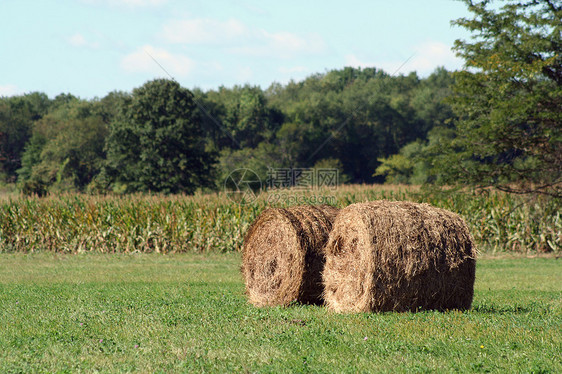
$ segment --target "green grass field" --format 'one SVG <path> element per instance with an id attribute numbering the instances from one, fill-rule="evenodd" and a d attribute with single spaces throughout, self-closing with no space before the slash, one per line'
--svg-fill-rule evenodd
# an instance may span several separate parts
<path id="1" fill-rule="evenodd" d="M 336 315 L 319 306 L 259 309 L 247 304 L 239 268 L 241 256 L 237 253 L 160 255 L 156 254 L 80 254 L 76 255 L 0 253 L 0 373 L 42 372 L 272 372 L 494 372 L 562 373 L 562 260 L 553 258 L 483 258 L 478 261 L 475 296 L 472 310 L 468 312 L 434 312 Z"/>

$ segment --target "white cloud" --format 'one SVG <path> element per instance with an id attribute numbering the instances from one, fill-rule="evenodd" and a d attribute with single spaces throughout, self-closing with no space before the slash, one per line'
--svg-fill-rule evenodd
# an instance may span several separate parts
<path id="1" fill-rule="evenodd" d="M 363 68 L 368 67 L 375 67 L 383 70 L 389 74 L 405 74 L 415 71 L 421 76 L 425 76 L 431 74 L 438 66 L 443 66 L 449 70 L 455 70 L 462 67 L 463 61 L 455 56 L 454 52 L 451 51 L 450 47 L 443 43 L 435 41 L 428 41 L 414 47 L 409 56 L 401 60 L 394 59 L 392 60 L 375 59 L 371 60 L 363 60 L 353 54 L 346 55 L 345 60 L 346 66 L 359 67 Z"/>
<path id="2" fill-rule="evenodd" d="M 180 54 L 174 54 L 164 49 L 154 47 L 150 45 L 146 45 L 123 57 L 121 62 L 121 66 L 125 71 L 135 73 L 151 73 L 157 75 L 167 75 L 166 72 L 175 77 L 184 77 L 192 73 L 196 65 L 194 61 L 188 57 Z"/>
<path id="3" fill-rule="evenodd" d="M 211 19 L 192 19 L 188 20 L 172 20 L 165 24 L 163 30 L 162 35 L 167 43 L 190 44 L 228 44 L 247 35 L 250 31 L 240 22 L 235 20 L 231 20 L 223 22 Z"/>
<path id="4" fill-rule="evenodd" d="M 17 86 L 10 84 L 6 84 L 8 85 L 0 85 L 0 97 L 6 97 L 20 95 L 22 94 L 22 92 Z"/>
<path id="5" fill-rule="evenodd" d="M 87 44 L 86 40 L 85 39 L 81 34 L 78 33 L 68 38 L 68 41 L 71 45 L 76 46 L 83 46 Z"/>
<path id="6" fill-rule="evenodd" d="M 360 68 L 371 67 L 375 66 L 375 64 L 371 62 L 369 62 L 362 60 L 355 55 L 354 54 L 350 54 L 345 56 L 345 65 L 348 66 L 357 68 L 360 67 Z"/>
<path id="7" fill-rule="evenodd" d="M 429 41 L 421 44 L 415 48 L 415 56 L 409 61 L 407 69 L 411 71 L 418 71 L 421 75 L 430 74 L 437 66 L 443 66 L 449 70 L 460 69 L 463 64 L 463 60 L 455 56 L 455 54 L 450 47 L 443 43 L 435 41 Z"/>
<path id="8" fill-rule="evenodd" d="M 281 66 L 276 69 L 276 72 L 274 82 L 282 84 L 286 84 L 292 80 L 297 81 L 305 78 L 311 72 L 310 68 L 303 66 Z"/>
<path id="9" fill-rule="evenodd" d="M 168 0 L 109 0 L 110 3 L 113 3 L 117 5 L 122 4 L 130 6 L 157 6 L 165 4 Z"/>
<path id="10" fill-rule="evenodd" d="M 254 41 L 247 46 L 240 48 L 235 48 L 234 51 L 239 53 L 257 56 L 283 58 L 289 59 L 299 55 L 307 55 L 321 53 L 325 48 L 325 44 L 323 40 L 319 35 L 311 34 L 303 36 L 288 32 L 284 32 L 270 33 L 264 30 L 257 30 L 254 35 Z"/>
<path id="11" fill-rule="evenodd" d="M 99 43 L 95 42 L 91 42 L 87 41 L 85 37 L 81 34 L 77 33 L 66 39 L 71 46 L 78 47 L 82 47 L 97 48 L 99 47 Z"/>
<path id="12" fill-rule="evenodd" d="M 414 57 L 412 56 L 410 60 L 407 58 L 402 61 L 396 60 L 365 60 L 360 58 L 353 54 L 345 55 L 345 65 L 348 66 L 358 68 L 364 68 L 373 67 L 377 69 L 381 69 L 390 74 L 398 75 L 407 73 L 415 70 L 410 63 Z"/>
<path id="13" fill-rule="evenodd" d="M 250 2 L 242 1 L 244 2 L 240 2 L 240 6 L 241 6 L 250 12 L 262 17 L 267 16 L 271 16 L 271 13 L 266 9 L 258 5 L 249 3 Z"/>
<path id="14" fill-rule="evenodd" d="M 249 67 L 241 67 L 243 68 L 239 68 L 235 75 L 238 82 L 242 82 L 247 83 L 253 78 L 254 74 L 251 68 Z"/>
<path id="15" fill-rule="evenodd" d="M 320 53 L 325 50 L 325 42 L 318 34 L 300 35 L 289 32 L 270 32 L 260 28 L 250 27 L 237 20 L 220 21 L 206 18 L 199 19 L 172 20 L 165 24 L 161 34 L 165 42 L 173 44 L 180 44 L 215 45 L 225 48 L 226 52 L 251 56 L 282 58 L 291 58 L 303 54 L 307 55 Z"/>
<path id="16" fill-rule="evenodd" d="M 133 8 L 139 7 L 158 6 L 165 4 L 169 0 L 80 0 L 83 2 L 89 4 L 98 5 L 121 6 L 125 6 Z"/>
<path id="17" fill-rule="evenodd" d="M 308 71 L 309 69 L 303 66 L 296 66 L 292 67 L 281 67 L 277 70 L 281 73 L 284 74 L 299 73 L 303 73 Z"/>

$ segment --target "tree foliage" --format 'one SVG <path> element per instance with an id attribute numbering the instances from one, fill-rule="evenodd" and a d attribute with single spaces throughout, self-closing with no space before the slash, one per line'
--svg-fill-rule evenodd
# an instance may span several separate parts
<path id="1" fill-rule="evenodd" d="M 439 176 L 442 183 L 463 185 L 494 186 L 502 190 L 519 193 L 536 192 L 562 197 L 562 5 L 559 1 L 543 0 L 525 0 L 506 2 L 500 7 L 492 7 L 492 1 L 465 1 L 474 18 L 455 20 L 454 24 L 463 27 L 472 32 L 473 38 L 469 41 L 457 40 L 455 47 L 457 54 L 465 59 L 466 70 L 455 73 L 456 84 L 450 102 L 458 119 L 455 123 L 454 139 L 432 159 L 434 174 Z"/>
<path id="2" fill-rule="evenodd" d="M 0 100 L 0 172 L 4 180 L 8 182 L 15 182 L 17 175 L 17 171 L 21 166 L 23 151 L 31 135 L 33 123 L 45 115 L 50 104 L 50 100 L 45 94 L 39 93 L 33 93 L 22 96 L 9 98 Z"/>
<path id="3" fill-rule="evenodd" d="M 116 191 L 121 192 L 150 191 L 190 193 L 201 187 L 221 188 L 226 177 L 236 168 L 251 168 L 265 181 L 271 168 L 307 168 L 318 167 L 339 169 L 340 181 L 361 182 L 383 182 L 386 175 L 372 173 L 385 159 L 413 141 L 425 144 L 428 132 L 437 126 L 445 126 L 452 116 L 451 107 L 442 102 L 452 82 L 452 74 L 441 68 L 424 80 L 414 73 L 395 77 L 375 68 L 347 68 L 313 75 L 302 81 L 271 85 L 268 89 L 247 85 L 208 91 L 194 90 L 195 95 L 175 82 L 164 80 L 151 81 L 130 93 L 113 91 L 101 99 L 83 100 L 69 94 L 62 94 L 52 99 L 40 94 L 0 99 L 0 149 L 5 157 L 0 160 L 3 182 L 17 182 L 26 192 L 43 194 L 48 191 L 73 190 L 96 192 Z"/>
<path id="4" fill-rule="evenodd" d="M 83 190 L 100 171 L 105 159 L 104 145 L 108 130 L 107 125 L 95 103 L 72 98 L 59 103 L 46 115 L 33 124 L 32 135 L 22 156 L 22 167 L 18 171 L 20 183 L 28 192 L 43 193 L 43 189 L 53 186 L 60 190 Z"/>
<path id="5" fill-rule="evenodd" d="M 107 163 L 103 177 L 112 183 L 114 188 L 121 189 L 126 192 L 145 191 L 172 193 L 193 193 L 197 187 L 208 186 L 212 183 L 212 154 L 206 150 L 206 144 L 200 124 L 200 115 L 191 92 L 174 81 L 158 79 L 146 83 L 141 87 L 134 90 L 131 96 L 111 124 L 107 144 Z"/>

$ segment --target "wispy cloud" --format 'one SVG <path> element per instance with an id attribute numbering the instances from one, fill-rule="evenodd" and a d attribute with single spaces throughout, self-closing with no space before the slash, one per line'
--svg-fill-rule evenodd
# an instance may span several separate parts
<path id="1" fill-rule="evenodd" d="M 82 34 L 78 33 L 75 34 L 67 38 L 67 42 L 71 45 L 75 47 L 81 47 L 98 48 L 100 43 L 96 42 L 91 42 L 86 39 Z"/>
<path id="2" fill-rule="evenodd" d="M 68 41 L 71 45 L 76 46 L 83 46 L 87 45 L 87 42 L 85 38 L 81 34 L 77 33 L 68 38 Z"/>
<path id="3" fill-rule="evenodd" d="M 0 85 L 0 97 L 6 97 L 18 95 L 22 94 L 22 92 L 16 85 L 10 84 L 6 84 L 8 85 Z"/>
<path id="4" fill-rule="evenodd" d="M 286 59 L 290 59 L 298 56 L 320 54 L 325 50 L 326 46 L 323 40 L 320 36 L 315 34 L 304 35 L 298 35 L 294 33 L 286 32 L 279 32 L 271 33 L 264 30 L 256 30 L 252 38 L 246 46 L 232 48 L 231 52 L 247 55 L 261 57 L 269 57 Z"/>
<path id="5" fill-rule="evenodd" d="M 133 52 L 125 56 L 121 61 L 121 66 L 125 71 L 133 73 L 149 73 L 157 75 L 163 75 L 166 73 L 162 70 L 162 66 L 170 74 L 174 77 L 185 77 L 192 73 L 195 68 L 196 64 L 192 59 L 184 55 L 172 53 L 165 49 L 154 47 L 150 45 L 146 45 L 139 48 Z"/>
<path id="6" fill-rule="evenodd" d="M 243 24 L 236 20 L 230 20 L 222 22 L 217 20 L 209 19 L 187 19 L 183 20 L 172 20 L 166 23 L 163 28 L 162 35 L 166 42 L 176 44 L 230 44 L 248 36 L 250 30 Z"/>
<path id="7" fill-rule="evenodd" d="M 317 34 L 302 35 L 285 31 L 271 32 L 261 28 L 251 27 L 237 20 L 220 21 L 206 18 L 199 19 L 172 20 L 165 24 L 161 34 L 165 42 L 173 44 L 184 44 L 213 45 L 224 48 L 225 52 L 250 56 L 281 58 L 292 58 L 299 55 L 319 54 L 325 50 L 326 45 L 322 38 Z"/>
<path id="8" fill-rule="evenodd" d="M 462 67 L 463 61 L 455 56 L 454 52 L 451 51 L 450 47 L 443 43 L 435 41 L 427 41 L 416 46 L 406 53 L 403 60 L 395 59 L 384 60 L 364 59 L 360 58 L 354 54 L 349 54 L 345 56 L 345 64 L 348 66 L 365 68 L 366 67 L 374 67 L 381 69 L 391 74 L 396 71 L 397 75 L 415 71 L 421 76 L 427 75 L 433 72 L 438 66 L 443 66 L 449 70 L 454 70 Z M 407 53 L 412 57 L 408 59 Z"/>
<path id="9" fill-rule="evenodd" d="M 361 59 L 354 54 L 349 54 L 345 56 L 345 65 L 348 66 L 359 68 L 372 67 L 376 65 L 372 62 L 369 62 Z"/>
<path id="10" fill-rule="evenodd" d="M 239 82 L 249 83 L 254 76 L 254 74 L 253 70 L 249 67 L 241 67 L 235 72 L 236 80 Z"/>
<path id="11" fill-rule="evenodd" d="M 345 65 L 357 68 L 361 68 L 374 67 L 383 70 L 387 73 L 396 75 L 403 74 L 413 71 L 411 61 L 415 58 L 415 54 L 409 56 L 411 57 L 406 56 L 403 60 L 394 59 L 390 60 L 383 60 L 379 59 L 375 60 L 364 59 L 360 58 L 354 54 L 349 54 L 345 56 Z"/>
<path id="12" fill-rule="evenodd" d="M 98 5 L 121 6 L 125 6 L 133 8 L 144 7 L 150 7 L 159 6 L 165 4 L 169 0 L 80 0 L 84 3 Z"/>
<path id="13" fill-rule="evenodd" d="M 250 12 L 263 17 L 266 16 L 271 16 L 271 13 L 265 8 L 258 6 L 260 5 L 250 3 L 250 2 L 249 2 L 244 1 L 240 2 L 240 7 L 241 6 Z"/>
<path id="14" fill-rule="evenodd" d="M 284 74 L 299 73 L 303 73 L 308 71 L 309 69 L 304 66 L 295 66 L 291 67 L 280 67 L 278 70 L 279 72 Z"/>
<path id="15" fill-rule="evenodd" d="M 443 66 L 449 70 L 454 70 L 462 68 L 463 60 L 457 57 L 450 47 L 443 43 L 435 41 L 427 41 L 415 47 L 416 54 L 407 70 L 418 71 L 422 75 L 430 73 L 438 66 Z"/>
<path id="16" fill-rule="evenodd" d="M 308 74 L 310 74 L 311 70 L 305 66 L 300 65 L 296 66 L 281 66 L 276 69 L 275 77 L 274 81 L 281 84 L 285 84 L 293 80 L 299 80 L 304 78 Z"/>

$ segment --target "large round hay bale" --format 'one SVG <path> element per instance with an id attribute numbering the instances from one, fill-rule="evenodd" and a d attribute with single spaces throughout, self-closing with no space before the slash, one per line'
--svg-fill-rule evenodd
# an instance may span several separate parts
<path id="1" fill-rule="evenodd" d="M 333 310 L 339 312 L 402 311 L 464 309 L 471 308 L 475 272 L 476 250 L 465 221 L 457 214 L 425 204 L 406 202 L 376 201 L 366 203 L 353 204 L 340 211 L 334 223 L 326 248 L 326 262 L 323 274 L 325 292 L 324 297 L 327 306 Z"/>
<path id="2" fill-rule="evenodd" d="M 269 208 L 262 212 L 248 230 L 244 240 L 242 272 L 245 280 L 247 294 L 250 302 L 257 306 L 287 305 L 293 302 L 308 303 L 321 303 L 323 291 L 321 273 L 325 264 L 324 248 L 338 209 L 327 205 L 318 206 L 298 206 L 287 208 Z"/>

